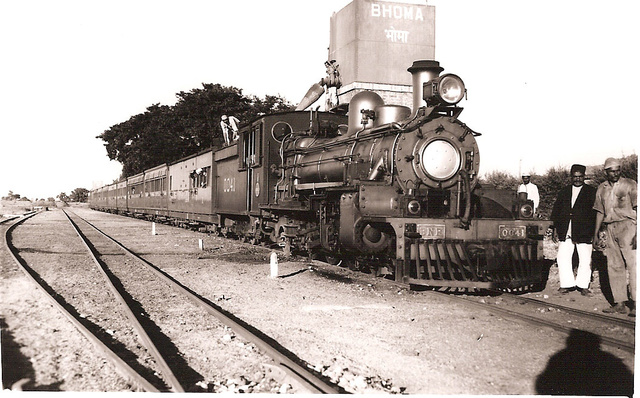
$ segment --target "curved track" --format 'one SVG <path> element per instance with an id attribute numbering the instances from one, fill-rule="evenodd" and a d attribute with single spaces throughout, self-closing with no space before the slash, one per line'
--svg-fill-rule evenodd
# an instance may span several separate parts
<path id="1" fill-rule="evenodd" d="M 31 214 L 16 221 L 5 230 L 4 241 L 6 246 L 11 256 L 19 267 L 26 275 L 44 294 L 54 307 L 74 325 L 78 331 L 88 339 L 98 351 L 102 353 L 105 357 L 113 363 L 118 373 L 138 388 L 144 391 L 155 392 L 159 391 L 154 385 L 149 382 L 121 358 L 106 344 L 88 328 L 73 314 L 60 302 L 55 297 L 55 292 L 51 291 L 39 276 L 23 259 L 18 256 L 18 252 L 11 242 L 11 232 L 19 225 L 35 214 Z"/>
<path id="2" fill-rule="evenodd" d="M 551 328 L 563 333 L 568 334 L 577 329 L 587 331 L 597 336 L 605 345 L 632 353 L 636 352 L 634 339 L 635 321 L 580 310 L 570 307 L 533 299 L 518 295 L 501 291 L 482 290 L 481 297 L 488 297 L 497 294 L 505 301 L 510 301 L 505 305 L 497 305 L 473 299 L 474 296 L 462 297 L 451 293 L 450 289 L 427 290 L 424 292 L 443 295 L 454 301 L 463 300 L 466 305 L 477 307 L 534 325 Z M 609 337 L 611 325 L 618 327 L 622 330 L 624 339 L 620 339 Z M 389 280 L 384 281 L 405 288 L 412 286 Z M 553 316 L 549 316 L 549 309 L 554 309 L 557 313 Z M 527 304 L 528 309 L 523 308 L 523 304 Z M 547 309 L 540 312 L 540 307 Z M 455 294 L 458 289 L 454 289 Z M 615 334 L 619 334 L 616 330 Z"/>
<path id="3" fill-rule="evenodd" d="M 207 312 L 218 319 L 247 340 L 253 343 L 276 362 L 286 373 L 294 379 L 307 391 L 315 393 L 340 393 L 344 391 L 309 370 L 305 363 L 272 339 L 200 296 L 134 253 L 87 221 L 72 213 L 65 212 L 77 234 L 82 239 L 87 250 L 92 253 L 93 262 L 101 269 L 106 279 L 111 279 L 110 273 L 98 256 L 96 246 L 100 245 L 102 251 L 103 244 L 95 244 L 95 236 L 92 232 L 91 242 L 87 239 L 88 227 L 124 251 L 126 257 L 135 259 L 136 263 L 153 272 L 157 277 Z M 27 264 L 17 255 L 16 250 L 11 244 L 10 231 L 28 218 L 24 218 L 6 230 L 5 241 L 13 258 L 30 278 L 43 290 L 58 309 L 107 357 L 114 363 L 119 373 L 140 389 L 147 391 L 162 391 L 154 383 L 150 383 L 139 371 L 132 368 L 88 329 L 84 326 L 82 321 L 54 298 L 55 294 Z M 128 314 L 148 351 L 152 353 L 170 390 L 176 392 L 183 392 L 184 390 L 174 375 L 169 366 L 142 325 L 137 321 L 133 311 L 129 309 Z M 120 287 L 112 283 L 110 288 L 115 295 L 121 296 Z M 121 297 L 118 299 L 125 308 L 127 300 Z M 78 228 L 78 223 L 84 224 Z"/>
<path id="4" fill-rule="evenodd" d="M 78 225 L 67 212 L 63 210 L 78 236 L 82 241 L 87 250 L 91 253 L 91 258 L 101 272 L 111 291 L 123 310 L 126 314 L 129 321 L 134 327 L 147 350 L 149 351 L 157 363 L 172 392 L 185 392 L 162 353 L 161 353 L 156 344 L 138 318 L 124 296 L 126 292 L 121 291 L 116 284 L 117 283 L 112 277 L 106 265 L 98 259 L 100 255 L 87 237 L 81 231 Z"/>

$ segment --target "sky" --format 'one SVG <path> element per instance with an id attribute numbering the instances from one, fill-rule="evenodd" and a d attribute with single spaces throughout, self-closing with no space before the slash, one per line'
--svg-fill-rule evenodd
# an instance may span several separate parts
<path id="1" fill-rule="evenodd" d="M 0 197 L 11 191 L 29 199 L 54 197 L 78 188 L 92 189 L 112 182 L 122 173 L 120 163 L 109 160 L 100 133 L 155 104 L 174 105 L 177 92 L 201 88 L 204 82 L 240 88 L 245 95 L 280 95 L 296 105 L 312 84 L 324 77 L 331 15 L 347 5 L 351 0 L 250 0 L 240 1 L 198 0 L 111 0 L 107 1 L 43 0 L 0 1 Z M 573 163 L 599 165 L 608 157 L 619 157 L 637 153 L 638 124 L 635 117 L 640 95 L 638 50 L 640 3 L 634 0 L 593 1 L 555 0 L 524 1 L 502 0 L 427 0 L 436 10 L 435 57 L 447 71 L 463 78 L 469 94 L 459 119 L 483 136 L 478 137 L 481 175 L 498 169 L 516 175 L 522 170 L 542 174 L 551 167 L 568 167 Z"/>

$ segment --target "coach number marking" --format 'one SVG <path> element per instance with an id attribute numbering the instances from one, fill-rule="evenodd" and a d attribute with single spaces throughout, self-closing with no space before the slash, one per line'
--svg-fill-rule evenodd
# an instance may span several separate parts
<path id="1" fill-rule="evenodd" d="M 235 177 L 229 177 L 223 179 L 223 191 L 226 192 L 235 192 L 236 190 L 235 179 L 236 181 Z"/>

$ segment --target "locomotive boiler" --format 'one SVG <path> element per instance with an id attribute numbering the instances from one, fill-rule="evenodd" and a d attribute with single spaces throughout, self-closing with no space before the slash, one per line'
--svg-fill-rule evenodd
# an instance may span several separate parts
<path id="1" fill-rule="evenodd" d="M 531 288 L 545 279 L 540 232 L 545 229 L 544 222 L 531 219 L 530 203 L 518 201 L 514 193 L 478 187 L 480 155 L 476 138 L 480 135 L 458 119 L 463 109 L 457 105 L 467 94 L 462 78 L 452 74 L 441 75 L 443 68 L 435 61 L 416 61 L 408 70 L 413 76 L 413 109 L 397 105 L 388 105 L 374 92 L 360 92 L 349 101 L 347 125 L 339 125 L 326 134 L 309 134 L 308 130 L 279 132 L 280 164 L 272 163 L 272 170 L 280 175 L 273 203 L 269 208 L 270 215 L 279 222 L 272 225 L 285 246 L 321 253 L 330 259 L 347 261 L 353 267 L 396 276 L 396 280 L 422 285 L 458 287 L 496 287 L 517 290 Z"/>
<path id="2" fill-rule="evenodd" d="M 516 196 L 515 191 L 498 190 L 478 183 L 480 153 L 477 140 L 480 135 L 459 119 L 463 108 L 458 105 L 467 96 L 463 80 L 455 74 L 445 74 L 437 61 L 421 59 L 408 68 L 413 84 L 413 108 L 385 103 L 377 93 L 365 91 L 354 95 L 348 104 L 327 112 L 305 111 L 323 92 L 322 86 L 340 86 L 336 63 L 328 63 L 329 77 L 312 86 L 297 110 L 261 116 L 240 126 L 238 142 L 220 149 L 212 149 L 151 169 L 113 185 L 93 191 L 90 200 L 92 208 L 126 214 L 208 230 L 228 236 L 234 235 L 253 243 L 280 244 L 287 253 L 299 252 L 409 284 L 455 288 L 492 288 L 521 291 L 544 286 L 549 264 L 543 257 L 542 233 L 550 222 L 534 219 L 531 202 Z"/>

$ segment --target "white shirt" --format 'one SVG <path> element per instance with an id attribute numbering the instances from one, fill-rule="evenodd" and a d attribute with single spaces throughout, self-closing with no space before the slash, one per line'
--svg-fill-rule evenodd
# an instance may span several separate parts
<path id="1" fill-rule="evenodd" d="M 579 192 L 580 193 L 583 186 L 582 185 L 579 187 L 572 186 L 571 206 L 572 207 L 574 206 L 578 196 L 579 196 Z"/>
<path id="2" fill-rule="evenodd" d="M 578 197 L 580 192 L 581 192 L 582 186 L 578 187 L 572 186 L 571 203 L 571 207 L 573 208 Z M 572 235 L 572 228 L 571 219 L 570 219 L 568 227 L 567 234 L 566 238 L 569 239 Z"/>
<path id="3" fill-rule="evenodd" d="M 527 197 L 528 199 L 533 201 L 533 204 L 534 212 L 536 211 L 539 204 L 540 199 L 538 189 L 538 187 L 534 184 L 530 182 L 531 183 L 525 184 L 520 184 L 520 185 L 517 192 L 525 192 L 527 193 Z"/>
<path id="4" fill-rule="evenodd" d="M 226 138 L 234 141 L 238 139 L 238 128 L 239 120 L 233 116 L 229 116 L 228 118 L 228 122 L 227 122 L 223 120 L 220 122 L 221 127 Z M 229 137 L 229 127 L 233 133 L 233 137 Z"/>

